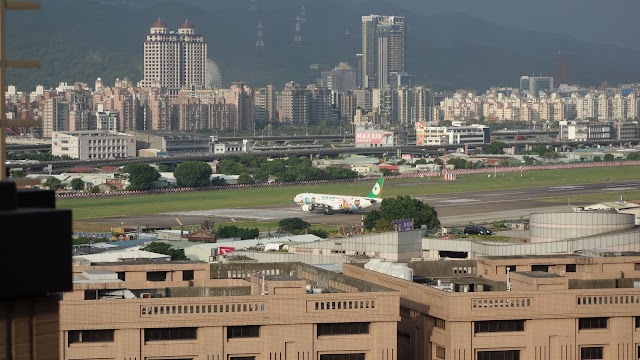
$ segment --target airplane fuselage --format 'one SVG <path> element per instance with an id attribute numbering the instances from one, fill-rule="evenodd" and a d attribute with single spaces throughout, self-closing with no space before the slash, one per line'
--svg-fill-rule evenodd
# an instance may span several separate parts
<path id="1" fill-rule="evenodd" d="M 294 201 L 301 206 L 303 211 L 312 211 L 316 209 L 322 209 L 332 211 L 338 211 L 351 212 L 368 208 L 376 204 L 380 203 L 382 199 L 378 198 L 373 198 L 354 196 L 308 193 L 300 193 L 294 199 Z"/>

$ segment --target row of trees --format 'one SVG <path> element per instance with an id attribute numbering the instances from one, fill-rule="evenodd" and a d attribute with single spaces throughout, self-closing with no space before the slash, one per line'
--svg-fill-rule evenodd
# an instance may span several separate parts
<path id="1" fill-rule="evenodd" d="M 287 182 L 311 180 L 332 180 L 357 178 L 359 174 L 347 168 L 330 167 L 326 169 L 321 169 L 314 167 L 310 159 L 293 157 L 286 159 L 279 159 L 268 161 L 266 157 L 255 157 L 247 155 L 223 158 L 219 164 L 219 172 L 225 174 L 239 174 L 238 184 L 252 184 L 256 182 L 265 182 L 271 178 L 276 178 L 280 181 Z M 160 170 L 172 170 L 178 186 L 183 187 L 192 187 L 221 186 L 226 185 L 226 181 L 221 178 L 210 179 L 212 172 L 211 168 L 207 163 L 196 161 L 189 161 L 178 164 L 175 168 L 165 165 Z M 146 164 L 131 164 L 124 167 L 120 172 L 129 174 L 129 185 L 128 190 L 147 190 L 154 187 L 154 182 L 160 178 L 160 174 L 157 169 Z"/>
<path id="2" fill-rule="evenodd" d="M 211 167 L 207 163 L 196 161 L 187 161 L 176 166 L 173 172 L 178 186 L 185 187 L 205 187 L 211 185 L 210 177 L 212 173 Z M 126 165 L 120 172 L 129 174 L 129 185 L 128 190 L 148 190 L 154 187 L 154 182 L 160 178 L 160 174 L 157 169 L 147 164 L 138 163 Z"/>

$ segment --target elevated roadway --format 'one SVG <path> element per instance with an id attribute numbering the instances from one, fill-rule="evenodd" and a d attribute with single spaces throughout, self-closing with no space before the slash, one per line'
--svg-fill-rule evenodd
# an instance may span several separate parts
<path id="1" fill-rule="evenodd" d="M 402 153 L 430 155 L 442 154 L 447 151 L 464 148 L 460 145 L 422 146 L 410 146 L 364 148 L 348 147 L 300 148 L 280 150 L 254 151 L 251 155 L 273 157 L 296 156 L 325 156 L 347 154 L 379 155 L 398 152 Z M 43 170 L 51 163 L 53 173 L 60 173 L 77 166 L 90 167 L 113 166 L 121 166 L 134 163 L 169 163 L 189 161 L 210 161 L 228 156 L 241 155 L 236 153 L 226 154 L 178 155 L 177 156 L 118 159 L 84 160 L 67 160 L 28 164 L 8 164 L 8 168 L 26 168 L 34 171 Z M 576 141 L 570 142 L 521 140 L 523 141 L 504 141 L 508 145 L 523 148 L 541 145 L 556 147 L 576 147 L 580 145 L 599 146 L 621 146 L 620 142 L 608 140 L 592 141 Z M 625 141 L 624 144 L 635 145 L 640 144 L 640 139 Z M 469 146 L 470 150 L 483 144 L 477 144 Z"/>
<path id="2" fill-rule="evenodd" d="M 264 136 L 258 135 L 254 136 L 228 137 L 220 137 L 219 142 L 240 142 L 244 139 L 251 138 L 256 141 L 281 143 L 292 142 L 323 142 L 327 141 L 338 142 L 343 141 L 353 143 L 355 139 L 353 135 L 322 135 L 270 136 Z M 505 131 L 500 131 L 492 132 L 491 138 L 499 138 L 519 136 L 532 137 L 542 136 L 557 137 L 558 131 L 551 131 L 509 130 Z M 46 151 L 51 151 L 51 144 L 7 144 L 7 150 L 13 152 Z M 415 142 L 416 134 L 409 134 L 409 142 Z"/>

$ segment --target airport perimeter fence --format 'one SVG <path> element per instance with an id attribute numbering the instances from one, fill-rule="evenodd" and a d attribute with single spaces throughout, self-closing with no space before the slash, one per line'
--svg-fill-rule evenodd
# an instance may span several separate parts
<path id="1" fill-rule="evenodd" d="M 240 189 L 261 188 L 306 185 L 314 185 L 330 183 L 351 183 L 375 181 L 379 178 L 376 176 L 367 176 L 358 178 L 348 179 L 326 180 L 316 180 L 285 182 L 274 182 L 270 183 L 266 182 L 253 184 L 239 184 L 219 186 L 201 187 L 179 187 L 163 188 L 147 190 L 128 190 L 99 193 L 56 193 L 56 199 L 88 198 L 124 196 L 176 193 Z M 461 169 L 438 171 L 418 171 L 410 173 L 386 176 L 385 179 L 423 178 L 438 177 L 446 173 L 459 175 L 472 174 L 483 174 L 517 172 L 543 170 L 550 170 L 584 168 L 629 166 L 640 165 L 640 161 L 634 160 L 632 161 L 597 162 L 570 164 L 538 165 L 508 166 L 501 166 L 487 167 L 476 169 Z"/>

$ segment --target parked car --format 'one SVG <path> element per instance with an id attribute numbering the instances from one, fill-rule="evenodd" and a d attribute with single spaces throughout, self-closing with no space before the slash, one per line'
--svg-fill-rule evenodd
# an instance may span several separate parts
<path id="1" fill-rule="evenodd" d="M 492 231 L 488 228 L 481 226 L 473 225 L 469 225 L 471 226 L 466 226 L 463 231 L 465 234 L 478 235 L 491 235 Z"/>

